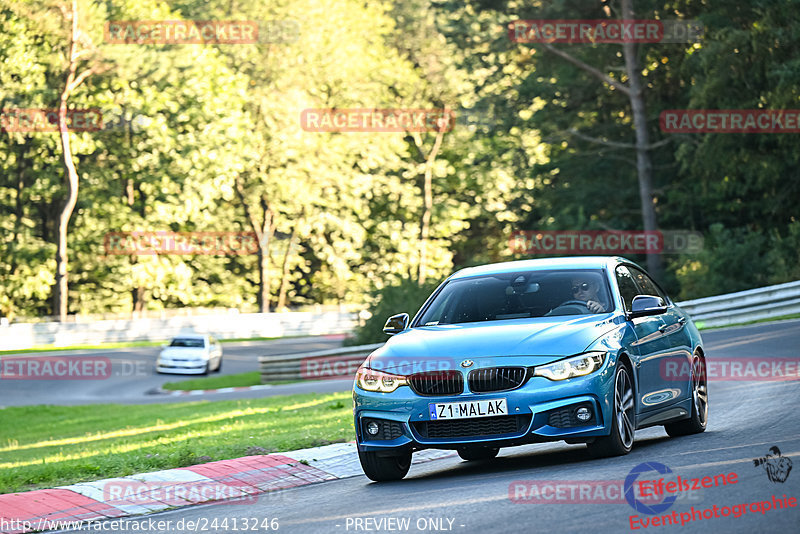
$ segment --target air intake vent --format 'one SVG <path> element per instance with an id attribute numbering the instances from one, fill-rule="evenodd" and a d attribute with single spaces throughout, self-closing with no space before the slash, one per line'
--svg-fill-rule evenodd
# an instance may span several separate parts
<path id="1" fill-rule="evenodd" d="M 492 436 L 507 436 L 521 433 L 526 431 L 531 421 L 531 414 L 517 415 L 433 421 L 411 423 L 415 431 L 424 438 L 462 438 Z"/>

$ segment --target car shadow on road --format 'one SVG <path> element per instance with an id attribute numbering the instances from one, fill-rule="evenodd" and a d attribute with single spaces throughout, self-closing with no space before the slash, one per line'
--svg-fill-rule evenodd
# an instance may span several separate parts
<path id="1" fill-rule="evenodd" d="M 607 465 L 616 461 L 628 463 L 632 457 L 643 462 L 652 459 L 652 451 L 647 450 L 653 447 L 674 440 L 667 436 L 657 436 L 637 439 L 633 449 L 629 455 L 602 459 L 595 459 L 590 456 L 586 447 L 582 445 L 568 446 L 561 444 L 543 444 L 550 446 L 545 449 L 522 451 L 509 456 L 500 456 L 492 460 L 469 462 L 463 461 L 457 464 L 431 472 L 414 474 L 414 466 L 403 483 L 409 483 L 415 480 L 420 481 L 441 480 L 474 475 L 493 475 L 559 466 L 565 466 L 603 462 Z M 506 451 L 514 451 L 512 447 Z M 644 456 L 638 453 L 645 452 Z"/>

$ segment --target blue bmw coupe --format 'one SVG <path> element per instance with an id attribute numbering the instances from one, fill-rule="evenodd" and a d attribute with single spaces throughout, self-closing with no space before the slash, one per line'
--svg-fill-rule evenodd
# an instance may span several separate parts
<path id="1" fill-rule="evenodd" d="M 671 437 L 703 432 L 707 425 L 708 401 L 704 351 L 699 333 L 689 316 L 675 304 L 641 267 L 621 257 L 575 257 L 527 260 L 467 268 L 453 274 L 437 288 L 412 320 L 404 312 L 389 318 L 383 331 L 394 337 L 368 357 L 357 372 L 353 390 L 355 427 L 360 461 L 366 476 L 375 481 L 398 480 L 408 473 L 413 451 L 430 448 L 456 450 L 464 461 L 487 460 L 496 457 L 499 448 L 537 442 L 563 440 L 569 443 L 586 443 L 591 456 L 600 457 L 627 454 L 633 446 L 635 430 L 662 424 Z"/>

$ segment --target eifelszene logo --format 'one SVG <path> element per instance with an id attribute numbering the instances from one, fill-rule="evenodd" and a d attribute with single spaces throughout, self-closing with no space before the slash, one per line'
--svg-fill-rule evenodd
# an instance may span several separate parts
<path id="1" fill-rule="evenodd" d="M 778 446 L 774 446 L 769 449 L 769 453 L 764 457 L 758 458 L 753 460 L 755 467 L 763 466 L 767 473 L 769 480 L 776 483 L 784 483 L 788 477 L 792 468 L 792 461 L 787 457 L 782 457 Z"/>

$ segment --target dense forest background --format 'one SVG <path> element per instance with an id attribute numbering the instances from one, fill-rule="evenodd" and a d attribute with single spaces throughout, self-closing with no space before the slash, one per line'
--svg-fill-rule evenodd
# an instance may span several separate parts
<path id="1" fill-rule="evenodd" d="M 406 308 L 452 271 L 463 266 L 527 257 L 509 250 L 509 237 L 514 230 L 644 230 L 631 99 L 618 86 L 640 80 L 652 172 L 652 204 L 658 229 L 700 231 L 706 239 L 701 253 L 660 256 L 658 278 L 677 299 L 693 298 L 800 279 L 800 145 L 797 134 L 665 134 L 659 130 L 658 114 L 665 109 L 799 109 L 800 101 L 800 0 L 638 0 L 634 1 L 347 0 L 0 0 L 0 108 L 102 109 L 105 126 L 101 131 L 64 133 L 0 131 L 0 316 L 20 319 L 64 314 L 117 313 L 177 307 L 233 307 L 248 312 L 318 304 L 394 302 Z M 699 43 L 542 45 L 512 42 L 507 25 L 518 19 L 621 19 L 627 3 L 640 19 L 699 20 L 706 32 Z M 109 20 L 282 20 L 295 34 L 257 44 L 228 45 L 110 44 L 103 32 Z M 302 130 L 299 115 L 307 108 L 400 108 L 456 110 L 457 124 L 448 132 L 322 133 Z M 108 255 L 103 247 L 106 234 L 131 231 L 256 232 L 261 244 L 257 255 Z M 59 297 L 59 265 L 67 269 L 68 292 Z M 73 185 L 64 150 L 75 167 Z M 75 205 L 66 219 L 64 208 L 73 196 Z"/>

